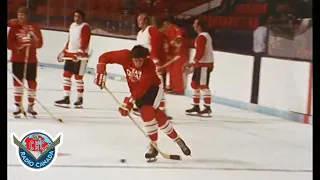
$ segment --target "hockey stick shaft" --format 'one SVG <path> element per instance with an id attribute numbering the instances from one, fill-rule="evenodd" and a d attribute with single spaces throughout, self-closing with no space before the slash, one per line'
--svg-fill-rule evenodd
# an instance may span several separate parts
<path id="1" fill-rule="evenodd" d="M 79 61 L 88 61 L 90 58 L 93 52 L 92 48 L 89 54 L 88 52 L 88 56 L 86 57 L 77 57 L 77 59 L 75 59 L 71 57 L 63 57 L 60 59 L 64 60 Z"/>
<path id="2" fill-rule="evenodd" d="M 58 118 L 53 115 L 37 98 L 33 98 L 39 103 L 37 104 L 40 104 L 45 111 L 55 120 L 59 121 L 60 122 L 65 122 L 60 118 Z M 26 90 L 28 90 L 28 88 L 17 78 L 9 68 L 7 68 L 7 69 L 11 74 L 16 81 Z"/>
<path id="3" fill-rule="evenodd" d="M 29 50 L 30 46 L 26 46 L 25 56 L 24 63 L 23 73 L 22 86 L 24 86 L 24 84 L 27 74 L 27 68 L 29 56 Z M 20 105 L 22 112 L 25 117 L 26 119 L 27 117 L 25 110 L 23 106 L 23 103 L 20 104 Z M 22 91 L 22 95 L 21 99 L 23 99 L 23 94 L 24 94 Z"/>
<path id="4" fill-rule="evenodd" d="M 162 68 L 164 68 L 168 66 L 180 58 L 180 56 L 176 56 L 174 57 L 169 61 L 162 66 Z"/>
<path id="5" fill-rule="evenodd" d="M 154 148 L 166 159 L 179 160 L 181 160 L 181 157 L 178 155 L 172 155 L 162 152 L 158 147 L 155 142 L 153 142 L 141 127 L 134 119 L 131 115 L 130 113 L 128 116 L 130 119 L 136 126 L 145 136 L 146 137 L 151 140 L 151 143 Z M 111 96 L 117 103 L 119 105 L 121 105 L 121 103 L 113 94 L 107 87 L 104 87 L 104 88 Z"/>

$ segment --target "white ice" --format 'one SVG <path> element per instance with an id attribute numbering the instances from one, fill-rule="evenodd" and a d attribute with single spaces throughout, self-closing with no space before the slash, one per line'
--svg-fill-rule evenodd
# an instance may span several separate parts
<path id="1" fill-rule="evenodd" d="M 53 106 L 54 101 L 62 98 L 62 69 L 38 68 L 38 85 L 37 98 L 54 115 L 64 119 L 67 123 L 60 123 L 51 119 L 41 106 L 37 103 L 35 107 L 39 114 L 38 119 L 16 119 L 12 118 L 13 104 L 13 89 L 11 74 L 8 73 L 8 142 L 7 146 L 8 152 L 8 180 L 30 179 L 35 180 L 59 180 L 63 179 L 72 180 L 120 180 L 124 179 L 151 180 L 192 180 L 196 179 L 200 180 L 213 179 L 222 180 L 226 179 L 235 180 L 305 180 L 312 179 L 312 126 L 274 117 L 259 114 L 217 104 L 211 104 L 214 111 L 213 118 L 208 119 L 204 118 L 191 117 L 184 115 L 184 110 L 190 107 L 192 99 L 188 97 L 167 95 L 168 114 L 174 116 L 173 125 L 192 150 L 192 157 L 183 157 L 183 161 L 173 161 L 164 159 L 159 155 L 158 162 L 150 164 L 145 162 L 144 154 L 147 150 L 148 140 L 127 117 L 121 117 L 117 111 L 117 105 L 107 92 L 99 89 L 93 83 L 93 75 L 85 75 L 84 109 L 66 109 Z M 41 172 L 31 172 L 20 165 L 16 155 L 16 149 L 10 142 L 10 133 L 14 132 L 19 136 L 32 129 L 43 129 L 53 136 L 62 131 L 64 135 L 63 144 L 57 150 L 65 156 L 59 156 L 50 168 Z M 126 83 L 107 79 L 107 85 L 121 101 L 129 93 Z M 160 131 L 159 146 L 164 152 L 182 154 L 178 147 Z M 76 97 L 75 84 L 73 80 L 72 95 L 71 100 L 74 101 Z M 120 159 L 126 159 L 127 163 L 120 163 Z M 137 121 L 142 122 L 139 118 L 135 116 Z M 27 101 L 25 96 L 25 106 Z"/>

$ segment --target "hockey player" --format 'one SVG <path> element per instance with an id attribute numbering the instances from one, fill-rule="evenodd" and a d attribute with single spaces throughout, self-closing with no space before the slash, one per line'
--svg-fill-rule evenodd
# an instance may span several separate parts
<path id="1" fill-rule="evenodd" d="M 193 69 L 193 73 L 191 85 L 193 89 L 193 108 L 186 110 L 186 114 L 191 114 L 195 113 L 199 115 L 203 116 L 207 114 L 210 116 L 211 110 L 211 92 L 209 88 L 210 73 L 211 73 L 214 67 L 214 60 L 213 53 L 212 40 L 210 35 L 207 31 L 206 23 L 202 20 L 196 19 L 193 25 L 194 29 L 199 35 L 196 37 L 194 45 L 196 50 L 195 56 L 193 62 L 189 63 L 189 68 Z M 200 92 L 203 92 L 204 110 L 200 111 L 199 105 L 200 101 Z"/>
<path id="2" fill-rule="evenodd" d="M 11 21 L 11 27 L 8 33 L 7 42 L 7 47 L 11 52 L 12 71 L 15 76 L 23 83 L 24 79 L 26 80 L 29 88 L 28 93 L 28 103 L 29 101 L 27 112 L 35 117 L 38 113 L 33 109 L 36 94 L 37 84 L 36 78 L 37 76 L 37 66 L 38 60 L 36 54 L 37 49 L 41 48 L 43 44 L 42 34 L 38 26 L 29 22 L 28 19 L 28 11 L 26 7 L 20 7 L 17 12 L 17 20 Z M 23 87 L 19 82 L 14 79 L 13 83 L 14 89 L 14 97 L 16 109 L 12 114 L 16 117 L 20 117 L 20 114 L 25 112 L 22 105 Z"/>
<path id="3" fill-rule="evenodd" d="M 74 108 L 82 108 L 83 104 L 83 100 L 84 84 L 83 77 L 88 60 L 84 60 L 84 58 L 88 59 L 88 52 L 91 35 L 90 27 L 85 21 L 85 13 L 80 10 L 75 10 L 73 15 L 74 21 L 70 26 L 69 30 L 69 34 L 68 41 L 66 45 L 62 51 L 58 56 L 58 61 L 63 63 L 63 58 L 69 57 L 73 60 L 67 60 L 64 65 L 63 80 L 64 98 L 55 102 L 54 105 L 61 107 L 66 107 L 66 108 L 70 107 L 70 99 L 71 81 L 71 77 L 74 75 L 77 87 L 77 100 L 74 104 Z M 82 60 L 79 60 L 81 58 Z"/>
<path id="4" fill-rule="evenodd" d="M 189 62 L 189 51 L 187 43 L 186 34 L 184 30 L 171 22 L 172 20 L 168 18 L 160 18 L 158 23 L 160 28 L 162 32 L 163 31 L 167 38 L 169 42 L 169 53 L 171 57 L 168 61 L 167 65 L 169 65 L 170 83 L 168 90 L 168 93 L 180 95 L 184 95 L 185 87 L 185 80 L 186 78 L 184 73 L 183 70 L 184 65 Z"/>
<path id="5" fill-rule="evenodd" d="M 126 74 L 126 78 L 130 91 L 131 95 L 125 98 L 122 105 L 119 108 L 119 113 L 123 116 L 127 116 L 135 104 L 140 109 L 141 117 L 145 124 L 145 128 L 150 139 L 156 143 L 158 139 L 158 127 L 164 131 L 169 137 L 177 143 L 185 155 L 189 155 L 192 153 L 185 143 L 179 136 L 167 118 L 164 112 L 159 107 L 160 102 L 164 93 L 159 76 L 157 75 L 155 66 L 151 59 L 147 58 L 149 55 L 149 50 L 140 45 L 136 45 L 131 51 L 126 49 L 122 50 L 107 52 L 101 55 L 99 58 L 97 66 L 97 71 L 94 82 L 101 88 L 105 87 L 106 71 L 106 64 L 117 64 L 122 65 Z M 145 158 L 149 159 L 155 159 L 159 152 L 151 145 L 149 151 L 145 154 Z"/>
<path id="6" fill-rule="evenodd" d="M 165 63 L 166 59 L 166 47 L 164 36 L 158 30 L 155 26 L 151 25 L 148 15 L 144 13 L 142 13 L 138 15 L 137 22 L 138 26 L 141 30 L 138 32 L 137 37 L 137 43 L 148 49 L 149 49 L 150 55 L 150 59 L 155 63 L 156 67 L 157 73 L 162 83 L 163 84 L 164 84 L 163 75 L 163 69 L 158 68 L 161 66 Z M 163 95 L 163 99 L 161 101 L 160 106 L 159 108 L 164 111 L 165 111 L 165 98 Z M 137 115 L 137 108 L 133 108 L 133 112 Z M 172 117 L 168 116 L 168 119 L 172 119 Z"/>

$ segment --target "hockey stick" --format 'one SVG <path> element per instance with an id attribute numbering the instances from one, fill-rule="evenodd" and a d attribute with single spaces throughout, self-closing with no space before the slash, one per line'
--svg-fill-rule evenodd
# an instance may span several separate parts
<path id="1" fill-rule="evenodd" d="M 27 70 L 27 66 L 29 55 L 29 50 L 30 46 L 26 46 L 25 58 L 24 63 L 23 75 L 22 82 L 22 86 L 24 86 L 24 83 L 26 79 Z M 25 117 L 26 119 L 27 117 L 27 115 L 23 106 L 23 103 L 21 103 L 20 108 L 21 106 L 21 110 L 23 114 Z M 22 92 L 22 96 L 21 98 L 23 102 L 23 96 L 24 92 Z"/>
<path id="2" fill-rule="evenodd" d="M 152 146 L 166 159 L 177 160 L 181 160 L 181 156 L 179 155 L 173 155 L 167 154 L 161 151 L 158 147 L 155 142 L 151 141 Z M 149 137 L 136 121 L 135 121 L 133 117 L 129 114 L 128 116 L 130 119 L 137 127 L 145 136 L 146 137 L 149 139 Z M 121 101 L 120 103 L 119 101 L 107 87 L 104 87 L 104 88 L 112 97 L 117 103 L 119 105 L 121 105 Z"/>
<path id="3" fill-rule="evenodd" d="M 71 57 L 62 57 L 61 59 L 65 61 L 65 60 L 69 60 L 77 62 L 78 61 L 85 61 L 89 60 L 89 59 L 91 56 L 93 52 L 92 48 L 89 54 L 88 52 L 88 56 L 86 57 L 81 57 L 79 56 L 75 58 L 77 59 L 75 59 Z"/>
<path id="4" fill-rule="evenodd" d="M 176 56 L 162 66 L 160 67 L 163 68 L 164 68 L 168 66 L 174 62 L 175 61 L 179 59 L 180 57 L 181 56 Z"/>
<path id="5" fill-rule="evenodd" d="M 65 60 L 77 61 L 75 62 L 80 61 L 85 61 L 89 59 L 89 57 L 78 57 L 75 59 L 71 57 L 63 57 L 60 59 Z"/>
<path id="6" fill-rule="evenodd" d="M 37 98 L 34 98 L 42 107 L 53 119 L 58 121 L 61 122 L 65 122 L 60 118 L 58 118 L 53 115 Z M 11 73 L 11 74 L 16 81 L 26 90 L 28 90 L 28 88 L 17 78 L 9 68 L 6 69 Z"/>

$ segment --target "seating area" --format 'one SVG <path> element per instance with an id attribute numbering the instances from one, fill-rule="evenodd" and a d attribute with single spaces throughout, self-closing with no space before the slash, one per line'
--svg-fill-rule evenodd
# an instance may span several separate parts
<path id="1" fill-rule="evenodd" d="M 70 16 L 76 6 L 86 11 L 88 19 L 100 21 L 105 19 L 109 21 L 119 21 L 119 19 L 124 20 L 123 18 L 132 19 L 132 17 L 116 15 L 123 13 L 123 3 L 119 0 L 88 0 L 90 1 L 82 0 L 56 0 L 54 1 L 48 1 L 45 3 L 38 5 L 35 10 L 35 14 L 41 22 L 50 19 L 51 23 L 61 25 L 66 24 L 63 22 L 57 22 L 55 21 L 66 16 L 69 22 Z M 233 7 L 233 11 L 227 15 L 223 16 L 204 16 L 209 23 L 209 28 L 225 28 L 247 30 L 254 30 L 258 25 L 258 17 L 262 14 L 266 13 L 268 5 L 265 3 L 260 4 L 256 3 L 255 4 L 249 3 L 251 4 L 237 4 Z M 163 15 L 169 9 L 174 9 L 173 14 L 178 14 L 209 1 L 207 0 L 201 0 L 197 1 L 187 0 L 178 0 L 174 1 L 164 0 L 137 0 L 137 2 L 134 14 L 141 12 L 145 12 L 150 13 L 156 16 Z M 8 2 L 8 15 L 15 16 L 16 9 L 21 5 L 25 3 L 25 0 L 13 0 Z"/>
<path id="2" fill-rule="evenodd" d="M 258 26 L 258 21 L 259 17 L 267 12 L 268 5 L 267 3 L 259 4 L 255 3 L 257 4 L 236 4 L 230 14 L 229 14 L 225 16 L 208 16 L 204 17 L 209 23 L 208 27 L 213 28 L 228 28 L 232 29 L 249 30 L 253 30 L 257 28 Z"/>

